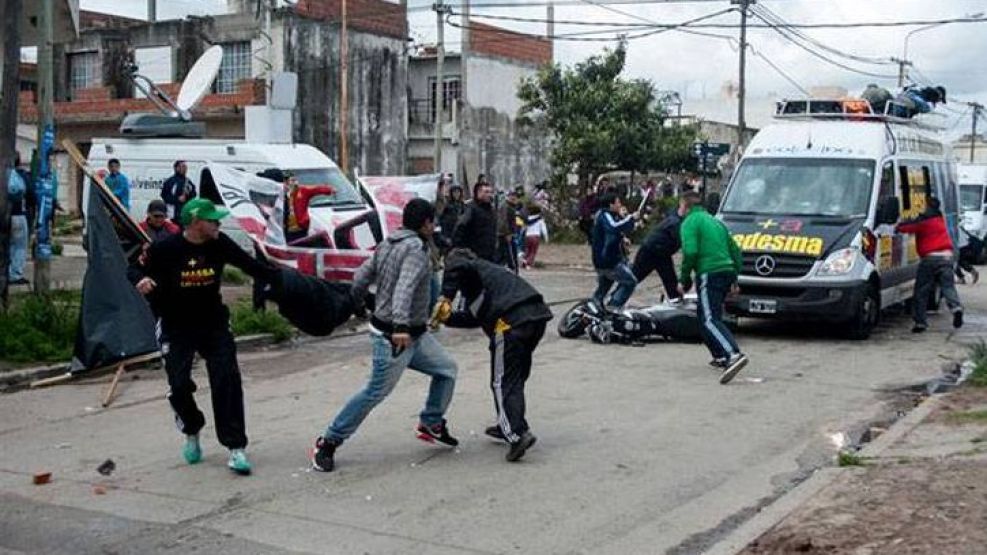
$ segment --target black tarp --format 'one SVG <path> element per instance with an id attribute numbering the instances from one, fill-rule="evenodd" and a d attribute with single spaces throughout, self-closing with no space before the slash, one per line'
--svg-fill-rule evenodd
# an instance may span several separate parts
<path id="1" fill-rule="evenodd" d="M 327 336 L 338 326 L 345 322 L 354 314 L 355 306 L 348 284 L 330 282 L 286 268 L 281 268 L 274 280 L 268 293 L 268 298 L 278 304 L 279 313 L 302 332 L 315 336 Z"/>
<path id="2" fill-rule="evenodd" d="M 108 366 L 158 351 L 154 318 L 144 298 L 127 279 L 128 258 L 136 257 L 145 239 L 127 214 L 121 214 L 118 206 L 104 198 L 106 193 L 101 187 L 93 187 L 88 201 L 85 244 L 88 255 L 88 264 L 83 283 L 81 309 L 71 371 L 77 373 Z"/>

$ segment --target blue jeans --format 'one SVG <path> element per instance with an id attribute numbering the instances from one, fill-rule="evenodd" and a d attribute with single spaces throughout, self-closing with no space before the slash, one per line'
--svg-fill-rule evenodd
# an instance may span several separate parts
<path id="1" fill-rule="evenodd" d="M 726 296 L 736 279 L 736 275 L 730 272 L 717 272 L 700 275 L 698 283 L 698 301 L 699 307 L 700 329 L 704 342 L 715 359 L 721 359 L 740 353 L 740 349 L 730 331 L 722 321 L 724 303 Z"/>
<path id="2" fill-rule="evenodd" d="M 10 257 L 8 273 L 8 279 L 12 281 L 24 279 L 24 268 L 26 263 L 29 231 L 26 216 L 20 215 L 11 216 L 10 243 Z"/>
<path id="3" fill-rule="evenodd" d="M 397 357 L 393 357 L 392 344 L 388 337 L 372 331 L 370 335 L 373 358 L 370 378 L 365 387 L 353 396 L 336 416 L 325 432 L 326 439 L 338 444 L 351 437 L 373 408 L 389 395 L 396 385 L 405 368 L 409 367 L 430 376 L 431 382 L 425 406 L 420 415 L 420 422 L 430 426 L 440 424 L 452 398 L 457 372 L 457 364 L 430 332 L 426 332 L 417 339 Z"/>
<path id="4" fill-rule="evenodd" d="M 626 262 L 621 262 L 612 269 L 596 269 L 598 281 L 598 286 L 592 297 L 602 305 L 615 281 L 618 285 L 607 306 L 616 309 L 622 308 L 632 295 L 638 282 L 633 272 Z"/>

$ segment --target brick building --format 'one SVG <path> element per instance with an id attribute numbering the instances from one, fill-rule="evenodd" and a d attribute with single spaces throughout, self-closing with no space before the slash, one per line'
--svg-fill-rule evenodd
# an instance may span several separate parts
<path id="1" fill-rule="evenodd" d="M 497 187 L 529 186 L 550 176 L 548 134 L 521 129 L 515 121 L 521 104 L 517 97 L 517 86 L 523 78 L 535 75 L 539 68 L 553 61 L 553 46 L 551 40 L 470 21 L 466 26 L 466 53 L 447 53 L 443 67 L 443 138 L 441 171 L 456 173 L 458 181 L 473 183 L 479 173 L 486 174 Z M 409 173 L 426 173 L 437 171 L 433 166 L 436 81 L 436 53 L 427 49 L 409 61 Z"/>

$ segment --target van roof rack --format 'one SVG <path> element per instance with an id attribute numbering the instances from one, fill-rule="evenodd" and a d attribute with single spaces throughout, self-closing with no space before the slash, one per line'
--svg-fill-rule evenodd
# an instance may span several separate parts
<path id="1" fill-rule="evenodd" d="M 890 114 L 894 106 L 901 106 L 891 99 L 887 102 L 884 113 L 875 112 L 871 104 L 868 100 L 860 98 L 805 98 L 807 99 L 782 100 L 777 102 L 774 118 L 786 120 L 831 120 L 868 121 L 900 124 L 937 131 L 942 130 L 943 126 L 935 125 L 931 122 L 915 119 L 921 116 L 936 116 L 940 114 L 920 114 L 910 118 L 896 116 Z"/>

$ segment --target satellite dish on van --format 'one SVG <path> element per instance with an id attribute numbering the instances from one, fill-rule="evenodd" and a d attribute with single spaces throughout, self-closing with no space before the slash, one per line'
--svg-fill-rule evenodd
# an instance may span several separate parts
<path id="1" fill-rule="evenodd" d="M 190 119 L 189 112 L 196 107 L 201 100 L 209 91 L 219 71 L 223 55 L 222 45 L 214 45 L 207 50 L 195 63 L 186 76 L 179 93 L 175 105 L 181 111 L 182 119 Z"/>

